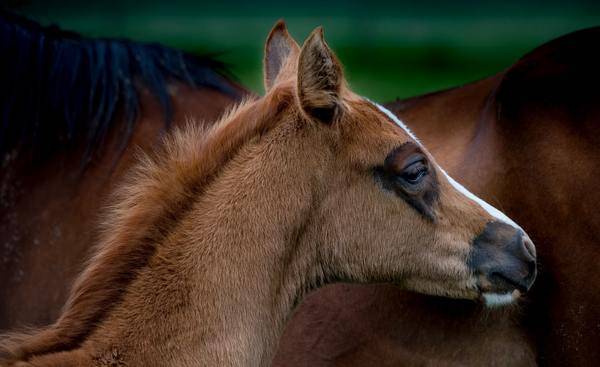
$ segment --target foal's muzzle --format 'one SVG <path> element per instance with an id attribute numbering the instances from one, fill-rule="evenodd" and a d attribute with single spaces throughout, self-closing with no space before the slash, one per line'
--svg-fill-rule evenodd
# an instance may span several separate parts
<path id="1" fill-rule="evenodd" d="M 495 221 L 487 224 L 482 233 L 473 240 L 473 245 L 469 260 L 469 265 L 477 277 L 479 289 L 483 293 L 505 295 L 512 294 L 516 289 L 520 293 L 525 293 L 530 289 L 536 277 L 536 255 L 535 248 L 531 240 L 522 230 L 501 222 Z"/>

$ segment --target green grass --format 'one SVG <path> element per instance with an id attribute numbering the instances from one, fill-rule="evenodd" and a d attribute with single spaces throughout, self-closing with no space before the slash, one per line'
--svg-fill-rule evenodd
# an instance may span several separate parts
<path id="1" fill-rule="evenodd" d="M 600 24 L 600 17 L 594 8 L 589 12 L 585 6 L 564 11 L 559 8 L 546 9 L 517 7 L 497 12 L 494 8 L 472 9 L 470 3 L 464 1 L 459 9 L 432 12 L 421 10 L 404 11 L 403 3 L 389 9 L 369 7 L 353 0 L 341 12 L 326 8 L 323 16 L 302 7 L 278 9 L 264 4 L 238 6 L 216 5 L 210 8 L 195 2 L 191 3 L 178 1 L 145 7 L 138 2 L 124 1 L 123 5 L 112 7 L 102 2 L 93 2 L 91 6 L 75 5 L 50 8 L 35 2 L 23 11 L 44 23 L 55 22 L 64 28 L 78 31 L 90 36 L 127 37 L 142 41 L 155 41 L 196 53 L 219 53 L 219 58 L 227 62 L 242 84 L 257 92 L 262 92 L 261 65 L 264 39 L 273 24 L 280 16 L 284 16 L 293 35 L 301 42 L 315 26 L 323 25 L 327 40 L 344 64 L 347 77 L 355 90 L 376 100 L 383 101 L 425 93 L 466 83 L 496 73 L 509 66 L 525 53 L 544 42 L 575 30 Z M 326 3 L 312 1 L 312 5 Z"/>

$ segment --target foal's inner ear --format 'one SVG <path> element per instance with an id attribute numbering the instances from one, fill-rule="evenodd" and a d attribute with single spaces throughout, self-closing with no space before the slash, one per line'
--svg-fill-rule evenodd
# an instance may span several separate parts
<path id="1" fill-rule="evenodd" d="M 290 57 L 296 58 L 299 52 L 299 47 L 295 40 L 289 35 L 284 20 L 279 20 L 270 32 L 265 45 L 264 68 L 264 79 L 265 91 L 269 91 L 274 84 L 277 78 L 282 72 Z"/>
<path id="2" fill-rule="evenodd" d="M 309 116 L 322 122 L 329 123 L 335 119 L 341 109 L 340 92 L 344 79 L 341 65 L 332 51 L 324 41 L 322 28 L 318 27 L 311 34 L 305 42 L 300 52 L 298 64 L 298 69 L 297 84 L 299 101 L 304 112 Z"/>

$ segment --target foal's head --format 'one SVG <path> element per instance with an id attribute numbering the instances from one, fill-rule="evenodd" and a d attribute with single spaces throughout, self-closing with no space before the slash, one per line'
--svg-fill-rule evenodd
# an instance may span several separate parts
<path id="1" fill-rule="evenodd" d="M 301 240 L 308 247 L 314 245 L 327 275 L 336 279 L 363 282 L 394 282 L 408 289 L 430 294 L 472 299 L 483 298 L 490 305 L 509 303 L 531 287 L 536 274 L 535 249 L 531 241 L 521 228 L 503 214 L 472 194 L 446 174 L 436 163 L 427 150 L 398 119 L 382 107 L 353 93 L 346 84 L 340 63 L 323 38 L 322 29 L 316 29 L 300 48 L 287 32 L 283 23 L 278 23 L 269 36 L 265 50 L 265 100 L 275 101 L 280 111 L 277 124 L 289 124 L 288 131 L 301 130 L 308 143 L 297 157 L 310 170 L 318 162 L 319 169 L 312 172 L 319 201 L 313 208 L 312 218 L 303 230 Z M 289 184 L 294 186 L 294 177 L 289 177 Z"/>

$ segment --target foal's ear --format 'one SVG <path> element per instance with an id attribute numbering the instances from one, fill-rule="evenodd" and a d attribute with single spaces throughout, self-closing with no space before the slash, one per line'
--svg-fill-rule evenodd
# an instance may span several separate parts
<path id="1" fill-rule="evenodd" d="M 269 91 L 274 84 L 278 76 L 286 65 L 289 57 L 297 57 L 299 51 L 299 47 L 295 40 L 289 35 L 284 20 L 279 20 L 274 26 L 269 34 L 265 45 L 264 68 L 264 81 L 265 91 Z"/>
<path id="2" fill-rule="evenodd" d="M 318 27 L 311 34 L 305 42 L 300 52 L 298 64 L 298 72 L 297 81 L 298 95 L 301 106 L 305 113 L 313 118 L 326 123 L 332 122 L 338 114 L 341 107 L 340 98 L 340 92 L 343 82 L 343 74 L 341 65 L 332 51 L 324 41 L 322 28 Z"/>

